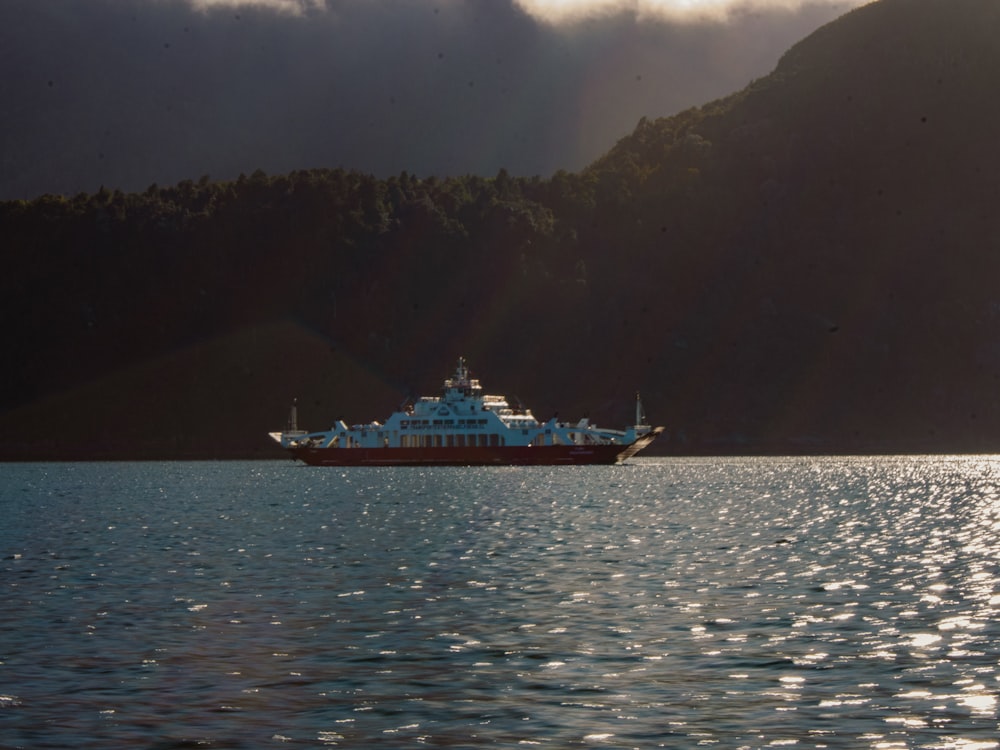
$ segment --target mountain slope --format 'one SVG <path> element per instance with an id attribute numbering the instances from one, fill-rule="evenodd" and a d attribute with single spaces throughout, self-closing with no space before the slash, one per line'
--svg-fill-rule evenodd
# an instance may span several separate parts
<path id="1" fill-rule="evenodd" d="M 1000 194 L 1000 158 L 991 143 L 1000 121 L 1000 107 L 993 96 L 1000 59 L 994 40 L 1000 14 L 994 3 L 885 0 L 852 12 L 816 32 L 784 55 L 775 72 L 735 96 L 688 114 L 680 132 L 676 118 L 642 125 L 594 168 L 619 173 L 641 153 L 649 176 L 631 189 L 643 202 L 640 220 L 664 235 L 655 280 L 685 276 L 702 297 L 675 308 L 667 301 L 660 306 L 668 328 L 681 319 L 684 342 L 696 341 L 703 351 L 671 366 L 679 375 L 708 370 L 704 387 L 722 397 L 726 407 L 706 407 L 710 416 L 753 442 L 789 439 L 850 449 L 967 449 L 996 444 L 998 424 L 996 388 L 1000 362 L 1000 297 L 992 285 L 998 271 L 1000 228 L 993 208 Z M 704 402 L 674 405 L 683 422 L 697 426 Z M 694 197 L 677 190 L 680 168 L 697 174 L 689 188 Z M 678 200 L 693 206 L 688 222 L 677 216 Z M 639 241 L 652 250 L 656 240 L 648 234 Z"/>

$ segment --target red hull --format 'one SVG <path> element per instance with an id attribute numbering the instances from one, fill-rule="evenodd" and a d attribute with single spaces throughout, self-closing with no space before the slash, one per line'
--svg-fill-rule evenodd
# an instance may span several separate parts
<path id="1" fill-rule="evenodd" d="M 493 447 L 366 448 L 290 448 L 293 457 L 314 466 L 415 466 L 438 465 L 442 466 L 513 465 L 572 465 L 615 464 L 620 454 L 627 452 L 628 446 L 618 445 L 568 446 Z"/>

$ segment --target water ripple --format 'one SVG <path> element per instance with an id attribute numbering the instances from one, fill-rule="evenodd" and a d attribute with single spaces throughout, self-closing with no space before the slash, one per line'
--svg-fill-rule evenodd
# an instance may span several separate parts
<path id="1" fill-rule="evenodd" d="M 998 665 L 1000 661 L 1000 459 L 991 456 L 826 459 L 643 460 L 624 467 L 505 469 L 412 469 L 312 470 L 281 463 L 53 464 L 0 466 L 0 506 L 7 522 L 0 533 L 0 578 L 5 604 L 0 621 L 0 748 L 129 747 L 413 746 L 688 747 L 998 748 Z"/>

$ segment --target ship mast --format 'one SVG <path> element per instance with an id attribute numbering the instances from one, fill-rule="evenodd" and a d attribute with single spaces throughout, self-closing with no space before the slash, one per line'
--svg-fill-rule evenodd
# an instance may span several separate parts
<path id="1" fill-rule="evenodd" d="M 646 414 L 645 414 L 640 394 L 637 390 L 636 395 L 636 403 L 635 424 L 638 425 L 646 425 Z"/>

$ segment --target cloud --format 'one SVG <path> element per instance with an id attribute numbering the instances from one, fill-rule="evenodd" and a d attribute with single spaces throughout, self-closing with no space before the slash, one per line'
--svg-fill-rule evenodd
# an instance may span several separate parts
<path id="1" fill-rule="evenodd" d="M 640 20 L 683 21 L 725 20 L 735 14 L 780 10 L 799 10 L 807 6 L 823 5 L 858 6 L 872 0 L 512 0 L 514 4 L 534 18 L 545 23 L 557 24 L 617 15 L 628 15 Z M 331 0 L 183 0 L 196 9 L 206 11 L 223 8 L 260 7 L 294 15 L 331 9 Z M 438 5 L 449 0 L 426 0 L 427 5 Z M 366 0 L 371 4 L 378 4 L 378 0 Z M 410 0 L 417 3 L 425 0 Z M 341 0 L 338 5 L 346 4 Z"/>
<path id="2" fill-rule="evenodd" d="M 604 17 L 620 15 L 628 15 L 640 20 L 654 20 L 678 22 L 727 20 L 735 15 L 757 12 L 767 12 L 779 10 L 796 11 L 807 7 L 825 4 L 822 0 L 515 0 L 516 4 L 533 17 L 550 24 L 572 23 Z M 847 0 L 835 3 L 829 0 L 826 4 L 851 7 L 864 4 L 872 0 Z"/>
<path id="3" fill-rule="evenodd" d="M 0 58 L 7 75 L 0 77 L 0 200 L 56 193 L 94 192 L 100 185 L 131 191 L 207 176 L 224 181 L 261 169 L 270 174 L 325 167 L 356 169 L 384 177 L 405 171 L 422 176 L 494 175 L 501 167 L 516 175 L 549 175 L 560 169 L 577 171 L 601 156 L 645 117 L 665 117 L 736 91 L 769 71 L 787 48 L 851 6 L 851 1 L 735 15 L 729 23 L 646 23 L 650 0 L 636 0 L 579 24 L 546 24 L 520 0 L 92 0 L 61 3 L 3 0 L 0 4 Z"/>
<path id="4" fill-rule="evenodd" d="M 186 0 L 195 10 L 208 11 L 223 8 L 268 8 L 280 12 L 295 15 L 301 15 L 311 10 L 321 10 L 326 8 L 326 0 Z"/>

